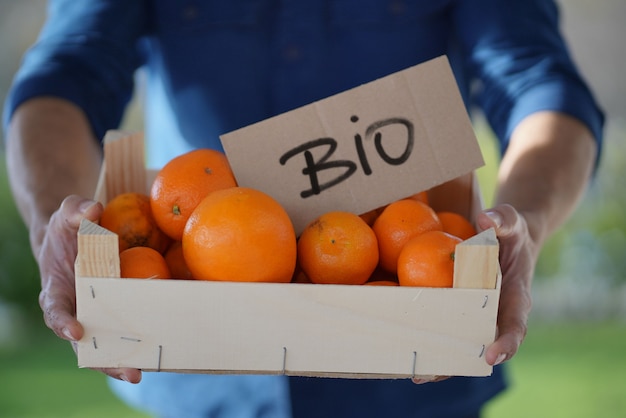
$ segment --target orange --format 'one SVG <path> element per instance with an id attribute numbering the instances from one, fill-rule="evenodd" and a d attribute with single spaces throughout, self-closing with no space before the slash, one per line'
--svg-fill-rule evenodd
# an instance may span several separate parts
<path id="1" fill-rule="evenodd" d="M 379 265 L 370 276 L 366 284 L 369 284 L 371 282 L 394 282 L 398 283 L 397 275 L 389 272 L 383 269 Z"/>
<path id="2" fill-rule="evenodd" d="M 157 174 L 150 190 L 150 200 L 154 216 L 159 227 L 170 237 L 174 240 L 181 240 L 185 225 L 189 217 L 195 208 L 206 195 L 212 191 L 236 186 L 236 182 L 229 163 L 224 153 L 218 150 L 204 149 L 196 149 L 174 158 L 167 163 Z"/>
<path id="3" fill-rule="evenodd" d="M 376 219 L 380 214 L 384 210 L 385 206 L 382 206 L 375 209 L 366 212 L 359 215 L 367 224 L 371 227 Z"/>
<path id="4" fill-rule="evenodd" d="M 378 249 L 376 237 L 373 231 L 361 217 L 352 213 L 341 211 L 331 211 L 320 216 L 305 227 L 298 241 L 298 262 L 306 276 L 315 284 L 341 284 L 360 285 L 366 282 L 378 264 Z"/>
<path id="5" fill-rule="evenodd" d="M 429 204 L 429 200 L 427 191 L 424 191 L 417 193 L 408 197 L 408 199 L 416 200 L 426 204 L 428 205 Z"/>
<path id="6" fill-rule="evenodd" d="M 182 241 L 176 241 L 171 244 L 166 252 L 165 251 L 164 257 L 167 264 L 171 273 L 171 277 L 177 279 L 193 279 L 193 276 L 190 271 L 184 258 L 182 246 Z"/>
<path id="7" fill-rule="evenodd" d="M 291 283 L 311 283 L 311 281 L 302 270 L 299 265 L 300 264 L 296 263 L 296 267 L 292 278 Z"/>
<path id="8" fill-rule="evenodd" d="M 379 213 L 378 209 L 374 209 L 359 215 L 367 225 L 372 226 Z"/>
<path id="9" fill-rule="evenodd" d="M 442 223 L 443 231 L 451 234 L 465 240 L 470 238 L 475 235 L 476 235 L 477 231 L 468 219 L 458 213 L 450 212 L 437 212 L 438 217 Z"/>
<path id="10" fill-rule="evenodd" d="M 402 248 L 409 239 L 424 232 L 434 230 L 441 230 L 442 226 L 435 212 L 431 207 L 424 203 L 413 199 L 403 199 L 398 201 L 390 203 L 377 218 L 372 227 L 376 235 L 378 241 L 380 257 L 380 266 L 387 271 L 396 274 L 397 268 L 398 257 Z"/>
<path id="11" fill-rule="evenodd" d="M 389 280 L 376 280 L 374 281 L 369 281 L 365 283 L 365 285 L 376 286 L 399 286 L 399 283 L 395 281 Z"/>
<path id="12" fill-rule="evenodd" d="M 414 237 L 406 243 L 399 256 L 398 263 L 398 278 L 401 286 L 444 287 L 452 287 L 453 283 L 454 263 L 454 257 L 457 243 L 463 242 L 458 238 L 442 231 L 429 231 Z"/>
<path id="13" fill-rule="evenodd" d="M 121 278 L 128 278 L 153 279 L 167 279 L 171 277 L 170 271 L 162 254 L 155 250 L 149 247 L 133 247 L 120 252 L 120 258 Z"/>
<path id="14" fill-rule="evenodd" d="M 131 192 L 118 195 L 113 198 L 105 205 L 100 221 L 101 226 L 117 234 L 119 238 L 119 248 L 120 252 L 128 248 L 139 246 L 151 247 L 160 252 L 165 250 L 170 241 L 168 237 L 160 230 L 152 214 L 149 197 L 144 194 Z"/>
<path id="15" fill-rule="evenodd" d="M 183 233 L 183 255 L 194 278 L 204 280 L 257 282 L 289 282 L 294 274 L 296 262 L 296 235 L 290 219 L 283 207 L 272 197 L 258 190 L 242 187 L 233 187 L 212 192 L 206 196 L 191 214 Z"/>

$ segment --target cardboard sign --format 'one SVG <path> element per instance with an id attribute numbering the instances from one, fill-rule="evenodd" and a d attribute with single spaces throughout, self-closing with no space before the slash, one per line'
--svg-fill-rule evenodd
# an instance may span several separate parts
<path id="1" fill-rule="evenodd" d="M 258 189 L 274 197 L 288 212 L 298 233 L 317 216 L 332 210 L 342 210 L 360 214 L 465 174 L 485 164 L 447 58 L 443 56 L 372 82 L 221 136 L 221 140 L 239 185 Z"/>

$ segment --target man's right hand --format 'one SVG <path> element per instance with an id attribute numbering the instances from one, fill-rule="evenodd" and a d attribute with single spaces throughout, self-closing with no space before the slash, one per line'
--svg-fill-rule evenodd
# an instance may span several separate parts
<path id="1" fill-rule="evenodd" d="M 81 339 L 84 333 L 82 326 L 76 319 L 76 304 L 74 264 L 77 253 L 77 235 L 81 220 L 85 218 L 97 222 L 101 215 L 103 208 L 100 203 L 74 195 L 65 198 L 60 207 L 50 218 L 39 252 L 35 256 L 39 266 L 42 285 L 39 301 L 43 312 L 46 325 L 61 338 L 72 342 L 75 348 L 75 342 Z M 123 368 L 97 369 L 114 378 L 137 384 L 141 379 L 141 371 L 137 369 Z"/>

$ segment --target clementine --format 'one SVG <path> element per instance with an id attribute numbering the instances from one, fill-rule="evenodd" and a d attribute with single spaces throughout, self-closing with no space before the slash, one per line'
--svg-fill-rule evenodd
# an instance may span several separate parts
<path id="1" fill-rule="evenodd" d="M 443 211 L 445 212 L 437 212 L 438 217 L 442 223 L 443 231 L 449 233 L 462 239 L 462 240 L 466 240 L 477 234 L 477 232 L 475 228 L 469 220 L 460 214 L 453 212 Z"/>
<path id="2" fill-rule="evenodd" d="M 171 278 L 182 279 L 193 279 L 193 276 L 184 258 L 182 246 L 182 241 L 176 241 L 171 244 L 167 250 L 164 255 L 165 260 L 168 266 L 171 273 Z"/>
<path id="3" fill-rule="evenodd" d="M 373 209 L 373 210 L 368 211 L 359 215 L 366 223 L 367 225 L 372 226 L 375 220 L 378 216 L 381 211 L 381 210 L 377 209 Z"/>
<path id="4" fill-rule="evenodd" d="M 398 283 L 398 279 L 396 274 L 388 272 L 378 265 L 374 271 L 370 276 L 367 283 L 380 281 L 385 282 L 389 281 Z"/>
<path id="5" fill-rule="evenodd" d="M 206 195 L 212 191 L 236 186 L 236 182 L 229 163 L 224 153 L 218 150 L 206 149 L 196 149 L 176 157 L 171 160 L 159 170 L 151 187 L 150 194 L 150 202 L 155 219 L 160 228 L 170 237 L 174 240 L 181 240 L 186 222 L 195 208 Z"/>
<path id="6" fill-rule="evenodd" d="M 302 270 L 299 265 L 300 264 L 296 263 L 296 267 L 292 278 L 291 283 L 312 283 L 311 281 Z"/>
<path id="7" fill-rule="evenodd" d="M 242 187 L 233 187 L 212 192 L 206 196 L 191 214 L 183 233 L 183 255 L 194 278 L 202 280 L 260 282 L 290 282 L 294 273 L 296 262 L 296 235 L 290 219 L 283 207 L 272 197 L 258 190 Z"/>
<path id="8" fill-rule="evenodd" d="M 376 235 L 378 242 L 380 257 L 380 266 L 384 269 L 392 273 L 397 273 L 397 267 L 398 257 L 402 248 L 409 239 L 424 232 L 434 230 L 441 230 L 442 226 L 435 212 L 431 207 L 424 203 L 413 199 L 403 199 L 391 203 L 383 210 L 374 223 L 372 227 Z"/>
<path id="9" fill-rule="evenodd" d="M 125 250 L 120 253 L 120 260 L 121 278 L 156 279 L 167 279 L 171 277 L 170 271 L 162 254 L 150 247 L 132 247 Z"/>
<path id="10" fill-rule="evenodd" d="M 121 194 L 116 196 L 108 202 L 105 206 L 99 222 L 101 226 L 117 234 L 119 238 L 119 248 L 120 252 L 128 248 L 139 246 L 145 246 L 153 248 L 160 252 L 164 252 L 170 241 L 168 237 L 160 230 L 152 213 L 149 198 L 146 194 L 131 192 Z"/>
<path id="11" fill-rule="evenodd" d="M 399 284 L 397 281 L 387 280 L 376 280 L 374 281 L 369 281 L 365 283 L 365 285 L 376 286 L 399 286 Z"/>
<path id="12" fill-rule="evenodd" d="M 366 282 L 378 264 L 378 249 L 376 237 L 373 231 L 361 217 L 352 213 L 340 211 L 334 211 L 323 214 L 309 224 L 303 231 L 298 240 L 298 261 L 303 271 L 312 282 L 318 284 L 341 284 L 360 285 Z"/>
<path id="13" fill-rule="evenodd" d="M 403 248 L 398 259 L 398 278 L 401 286 L 444 287 L 452 287 L 453 283 L 454 263 L 454 257 L 457 244 L 463 241 L 459 238 L 442 231 L 428 231 L 409 240 Z"/>
<path id="14" fill-rule="evenodd" d="M 428 205 L 429 204 L 429 200 L 427 191 L 422 191 L 408 197 L 410 199 L 416 200 L 426 204 Z"/>

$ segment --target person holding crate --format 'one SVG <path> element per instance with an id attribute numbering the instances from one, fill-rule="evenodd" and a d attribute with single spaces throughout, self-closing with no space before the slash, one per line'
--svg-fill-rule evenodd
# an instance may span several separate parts
<path id="1" fill-rule="evenodd" d="M 502 363 L 513 358 L 524 338 L 530 309 L 532 276 L 542 244 L 572 213 L 587 187 L 600 154 L 604 116 L 572 60 L 558 28 L 558 8 L 552 0 L 377 1 L 275 2 L 269 0 L 181 2 L 171 0 L 131 1 L 95 0 L 88 2 L 50 0 L 48 18 L 38 40 L 25 57 L 5 104 L 4 123 L 10 180 L 15 199 L 29 229 L 32 249 L 40 268 L 42 287 L 40 301 L 46 323 L 63 340 L 78 341 L 84 332 L 75 317 L 74 264 L 77 228 L 82 217 L 97 221 L 102 208 L 92 201 L 102 157 L 101 141 L 106 130 L 118 127 L 133 91 L 135 70 L 141 68 L 145 76 L 145 120 L 149 165 L 158 168 L 174 156 L 197 147 L 220 148 L 219 135 L 445 54 L 449 57 L 468 109 L 480 106 L 497 137 L 502 153 L 494 205 L 476 219 L 480 228 L 495 227 L 500 244 L 503 275 L 497 339 L 486 351 L 485 360 L 496 367 L 491 378 L 435 378 L 442 381 L 421 386 L 405 381 L 288 378 L 284 376 L 224 376 L 145 373 L 135 369 L 106 369 L 115 392 L 131 404 L 160 416 L 279 417 L 360 416 L 478 417 L 483 405 L 506 387 Z"/>

